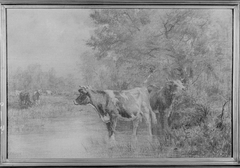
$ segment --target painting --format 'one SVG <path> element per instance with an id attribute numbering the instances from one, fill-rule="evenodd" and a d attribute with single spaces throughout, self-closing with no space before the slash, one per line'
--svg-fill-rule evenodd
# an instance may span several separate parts
<path id="1" fill-rule="evenodd" d="M 140 158 L 149 159 L 182 159 L 190 158 L 198 159 L 217 158 L 231 159 L 234 153 L 233 148 L 233 115 L 234 111 L 233 100 L 234 60 L 236 56 L 234 46 L 234 13 L 232 8 L 201 7 L 177 6 L 170 7 L 158 6 L 114 6 L 104 7 L 80 6 L 70 7 L 16 7 L 7 9 L 6 46 L 6 85 L 7 159 L 14 159 L 51 159 L 103 159 L 104 161 L 114 159 L 129 159 L 135 160 Z"/>

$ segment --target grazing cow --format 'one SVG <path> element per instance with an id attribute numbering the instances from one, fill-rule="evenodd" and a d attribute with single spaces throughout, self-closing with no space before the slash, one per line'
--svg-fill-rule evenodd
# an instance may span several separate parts
<path id="1" fill-rule="evenodd" d="M 19 98 L 20 102 L 19 102 L 21 107 L 28 107 L 32 105 L 32 103 L 30 99 L 30 95 L 29 92 L 23 91 L 21 93 L 20 91 Z"/>
<path id="2" fill-rule="evenodd" d="M 34 92 L 32 96 L 33 103 L 36 105 L 40 104 L 40 91 L 38 90 Z"/>
<path id="3" fill-rule="evenodd" d="M 15 93 L 16 96 L 19 96 L 22 91 L 20 90 L 16 90 Z"/>
<path id="4" fill-rule="evenodd" d="M 52 91 L 48 90 L 45 91 L 47 95 L 52 95 Z"/>
<path id="5" fill-rule="evenodd" d="M 150 104 L 152 109 L 156 114 L 157 112 L 157 118 L 159 123 L 158 126 L 161 126 L 159 131 L 162 130 L 163 132 L 164 128 L 167 132 L 165 132 L 171 136 L 172 137 L 173 136 L 168 125 L 168 119 L 171 113 L 171 106 L 174 100 L 174 98 L 178 92 L 185 89 L 185 88 L 183 84 L 180 80 L 169 80 L 171 81 L 167 81 L 163 87 L 161 89 L 152 85 L 148 87 L 148 89 L 150 96 Z M 167 120 L 165 115 L 167 108 L 170 112 L 167 117 Z"/>
<path id="6" fill-rule="evenodd" d="M 152 132 L 151 121 L 155 124 L 157 123 L 156 117 L 151 108 L 149 100 L 149 94 L 147 88 L 143 87 L 136 88 L 129 90 L 118 91 L 112 90 L 96 90 L 90 89 L 86 87 L 80 87 L 79 94 L 80 94 L 74 102 L 75 105 L 85 105 L 90 104 L 98 113 L 102 121 L 106 123 L 110 139 L 115 140 L 114 134 L 117 122 L 117 119 L 128 121 L 133 121 L 133 136 L 136 141 L 137 135 L 137 130 L 139 122 L 144 118 L 148 127 L 150 138 L 152 138 Z"/>

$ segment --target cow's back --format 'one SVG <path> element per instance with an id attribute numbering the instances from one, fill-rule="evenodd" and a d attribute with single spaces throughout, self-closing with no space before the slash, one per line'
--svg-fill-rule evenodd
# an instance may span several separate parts
<path id="1" fill-rule="evenodd" d="M 127 90 L 117 91 L 107 90 L 105 91 L 109 96 L 111 100 L 116 107 L 118 109 L 119 113 L 122 117 L 131 118 L 132 115 L 136 115 L 141 109 L 144 104 L 144 106 L 146 105 L 150 108 L 149 95 L 148 91 L 146 87 L 138 87 L 133 89 Z"/>

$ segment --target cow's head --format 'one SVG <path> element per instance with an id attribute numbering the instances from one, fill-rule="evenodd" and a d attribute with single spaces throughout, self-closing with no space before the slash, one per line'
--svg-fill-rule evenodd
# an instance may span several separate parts
<path id="1" fill-rule="evenodd" d="M 79 96 L 75 99 L 74 104 L 77 105 L 85 105 L 90 103 L 90 97 L 89 93 L 88 89 L 89 91 L 88 87 L 80 86 L 79 90 L 78 88 Z"/>
<path id="2" fill-rule="evenodd" d="M 171 81 L 167 81 L 167 88 L 171 93 L 172 94 L 174 95 L 184 90 L 185 90 L 185 86 L 183 84 L 180 80 L 169 80 Z"/>

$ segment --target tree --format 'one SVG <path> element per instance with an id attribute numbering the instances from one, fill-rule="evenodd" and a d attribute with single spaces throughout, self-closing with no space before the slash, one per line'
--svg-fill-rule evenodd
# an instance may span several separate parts
<path id="1" fill-rule="evenodd" d="M 226 17 L 222 18 L 216 15 L 224 11 L 200 9 L 104 9 L 92 10 L 91 18 L 95 24 L 95 30 L 91 37 L 86 44 L 94 49 L 96 61 L 101 65 L 105 64 L 108 70 L 110 78 L 113 83 L 115 89 L 122 89 L 125 84 L 129 88 L 143 84 L 149 73 L 154 72 L 149 80 L 148 84 L 164 85 L 166 78 L 175 79 L 182 79 L 188 89 L 187 96 L 192 98 L 195 102 L 206 105 L 214 105 L 220 102 L 224 103 L 231 95 L 231 81 L 230 79 L 232 67 L 232 53 L 231 42 L 232 38 L 231 33 L 232 29 L 231 19 L 232 15 L 230 11 L 226 12 Z M 214 96 L 219 98 L 216 102 Z M 111 84 L 104 82 L 110 87 Z"/>

